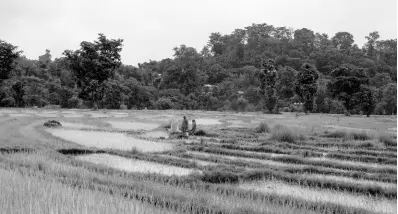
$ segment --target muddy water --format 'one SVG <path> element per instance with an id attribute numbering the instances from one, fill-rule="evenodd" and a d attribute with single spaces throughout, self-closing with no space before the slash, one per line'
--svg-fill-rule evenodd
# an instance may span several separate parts
<path id="1" fill-rule="evenodd" d="M 134 148 L 142 152 L 157 152 L 169 150 L 173 149 L 174 145 L 169 143 L 165 143 L 155 142 L 129 137 L 122 133 L 99 132 L 95 131 L 72 130 L 64 129 L 48 129 L 46 130 L 55 136 L 63 139 L 69 141 L 88 147 L 94 147 L 102 149 L 132 150 Z"/>
<path id="2" fill-rule="evenodd" d="M 145 134 L 140 135 L 145 138 L 161 138 L 168 139 L 169 137 L 168 133 L 164 131 L 150 131 L 148 132 L 143 133 Z"/>
<path id="3" fill-rule="evenodd" d="M 159 124 L 151 123 L 135 122 L 117 121 L 109 121 L 106 123 L 108 123 L 114 128 L 122 130 L 151 130 L 156 128 L 159 127 Z"/>
<path id="4" fill-rule="evenodd" d="M 223 123 L 221 122 L 217 119 L 203 118 L 199 118 L 195 120 L 197 125 L 218 125 Z"/>

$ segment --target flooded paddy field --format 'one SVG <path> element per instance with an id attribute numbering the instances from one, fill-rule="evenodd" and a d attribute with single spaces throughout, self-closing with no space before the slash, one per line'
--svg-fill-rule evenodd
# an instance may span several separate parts
<path id="1" fill-rule="evenodd" d="M 0 182 L 12 177 L 16 180 L 8 184 L 16 188 L 23 182 L 32 182 L 31 191 L 36 191 L 43 186 L 54 186 L 69 195 L 94 196 L 100 200 L 110 196 L 110 192 L 120 198 L 122 204 L 133 203 L 157 213 L 159 208 L 164 213 L 175 213 L 173 209 L 158 205 L 162 203 L 178 208 L 183 213 L 193 209 L 222 213 L 235 213 L 239 210 L 249 213 L 396 213 L 397 199 L 396 116 L 349 116 L 320 114 L 297 115 L 288 113 L 273 115 L 259 113 L 209 112 L 200 111 L 108 110 L 93 111 L 76 109 L 0 109 Z M 174 117 L 180 123 L 185 114 L 192 128 L 192 120 L 196 120 L 196 131 L 187 137 L 179 133 L 170 133 L 171 122 Z M 42 125 L 49 120 L 59 121 L 62 126 L 46 127 Z M 12 194 L 10 187 L 0 184 L 0 191 Z M 65 196 L 53 194 L 54 199 Z M 79 192 L 73 192 L 75 187 L 79 187 Z M 90 188 L 95 188 L 97 192 L 91 192 Z"/>

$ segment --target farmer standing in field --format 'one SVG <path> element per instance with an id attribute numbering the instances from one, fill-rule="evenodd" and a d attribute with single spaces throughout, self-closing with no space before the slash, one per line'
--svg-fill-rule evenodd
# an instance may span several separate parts
<path id="1" fill-rule="evenodd" d="M 184 135 L 186 135 L 186 133 L 188 129 L 188 121 L 186 117 L 187 116 L 183 116 L 183 118 L 181 130 Z"/>

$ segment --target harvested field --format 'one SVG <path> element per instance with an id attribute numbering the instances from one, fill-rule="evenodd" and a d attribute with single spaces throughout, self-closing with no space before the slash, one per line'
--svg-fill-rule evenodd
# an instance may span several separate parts
<path id="1" fill-rule="evenodd" d="M 233 114 L 226 112 L 168 111 L 101 111 L 25 109 L 0 109 L 2 114 L 0 122 L 0 181 L 6 185 L 0 185 L 0 190 L 12 196 L 0 198 L 8 205 L 0 208 L 25 211 L 30 205 L 35 211 L 62 206 L 61 201 L 81 213 L 90 208 L 94 212 L 98 209 L 113 213 L 126 213 L 126 209 L 134 209 L 136 213 L 193 213 L 203 213 L 203 209 L 211 213 L 357 213 L 396 213 L 397 182 L 396 151 L 396 141 L 392 133 L 396 128 L 396 117 L 340 117 L 338 121 L 334 115 L 304 115 L 297 117 L 293 114 L 270 115 L 258 113 Z M 196 118 L 198 128 L 202 130 L 201 136 L 168 135 L 165 124 L 175 117 L 180 120 L 185 114 L 191 123 L 191 118 Z M 59 128 L 45 128 L 42 124 L 55 115 L 63 126 Z M 359 132 L 357 137 L 331 137 L 326 135 L 335 131 L 348 133 Z M 39 199 L 35 201 L 20 197 L 22 194 Z M 60 191 L 54 192 L 40 190 L 51 187 Z M 370 131 L 369 137 L 363 137 L 362 130 Z M 25 182 L 30 182 L 32 186 L 26 187 Z M 48 198 L 52 203 L 44 203 Z M 76 204 L 80 200 L 84 205 Z"/>
<path id="2" fill-rule="evenodd" d="M 193 172 L 195 170 L 178 167 L 143 161 L 125 158 L 107 154 L 92 154 L 88 155 L 78 156 L 77 159 L 97 164 L 104 165 L 108 167 L 114 168 L 125 171 L 129 172 L 152 173 L 160 174 L 165 175 L 170 175 L 168 176 L 175 175 L 182 176 L 187 175 Z"/>

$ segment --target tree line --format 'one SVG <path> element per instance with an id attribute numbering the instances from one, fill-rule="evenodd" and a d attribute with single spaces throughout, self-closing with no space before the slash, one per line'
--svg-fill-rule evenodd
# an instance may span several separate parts
<path id="1" fill-rule="evenodd" d="M 366 37 L 367 41 L 361 48 L 354 44 L 353 35 L 348 32 L 338 32 L 331 38 L 326 34 L 315 33 L 311 30 L 306 28 L 294 30 L 286 27 L 277 27 L 265 24 L 253 24 L 242 29 L 237 29 L 229 34 L 211 33 L 207 44 L 199 52 L 194 48 L 184 45 L 174 48 L 173 58 L 141 63 L 136 66 L 126 65 L 121 62 L 120 55 L 123 45 L 123 39 L 110 39 L 101 33 L 94 42 L 82 41 L 77 50 L 64 50 L 62 57 L 52 59 L 50 49 L 35 60 L 27 59 L 19 48 L 0 39 L 0 107 L 25 107 L 55 105 L 65 108 L 152 109 L 193 109 L 228 111 L 262 111 L 273 113 L 284 111 L 299 111 L 323 113 L 369 114 L 396 114 L 397 66 L 397 39 L 380 40 L 379 32 L 372 32 Z"/>

